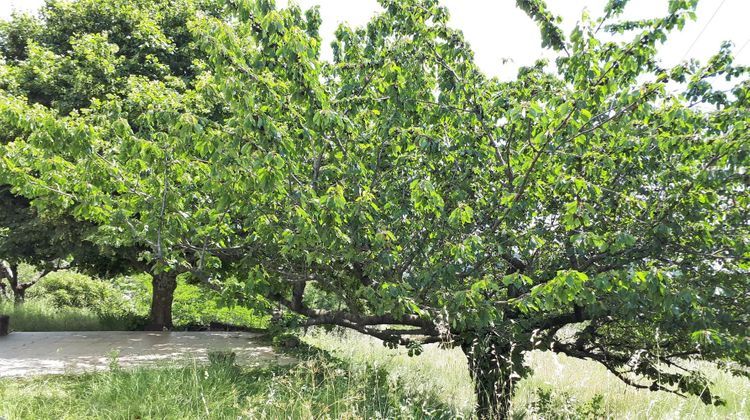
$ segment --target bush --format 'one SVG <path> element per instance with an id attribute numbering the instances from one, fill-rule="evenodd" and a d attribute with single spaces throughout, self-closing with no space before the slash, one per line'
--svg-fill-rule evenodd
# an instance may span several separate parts
<path id="1" fill-rule="evenodd" d="M 99 330 L 131 330 L 142 329 L 146 324 L 146 312 L 139 312 L 132 297 L 122 292 L 114 283 L 97 279 L 73 271 L 63 270 L 48 275 L 28 291 L 25 304 L 13 309 L 15 316 L 14 329 L 18 331 L 60 331 Z"/>
<path id="2" fill-rule="evenodd" d="M 109 283 L 92 278 L 85 275 L 70 271 L 60 271 L 49 274 L 29 291 L 29 298 L 46 299 L 56 308 L 62 308 L 69 307 L 90 309 L 98 313 L 103 313 L 115 308 L 121 308 L 128 305 L 122 294 Z"/>
<path id="3" fill-rule="evenodd" d="M 591 400 L 583 403 L 576 401 L 576 399 L 566 392 L 556 392 L 550 389 L 538 388 L 536 391 L 537 398 L 530 404 L 529 413 L 540 419 L 549 420 L 592 420 L 606 418 L 608 417 L 603 405 L 603 396 L 600 394 L 595 395 Z"/>

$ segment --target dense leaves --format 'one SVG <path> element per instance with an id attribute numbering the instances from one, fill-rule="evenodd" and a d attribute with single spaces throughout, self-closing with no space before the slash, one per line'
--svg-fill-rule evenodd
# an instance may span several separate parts
<path id="1" fill-rule="evenodd" d="M 35 199 L 36 210 L 9 212 L 3 220 L 12 253 L 0 256 L 48 265 L 51 261 L 42 261 L 24 253 L 24 249 L 55 249 L 57 259 L 67 257 L 79 269 L 91 270 L 100 275 L 131 271 L 158 272 L 142 253 L 150 248 L 148 238 L 118 232 L 121 221 L 110 221 L 112 207 L 103 197 L 117 195 L 124 186 L 122 176 L 116 185 L 107 180 L 117 168 L 104 169 L 118 160 L 110 157 L 121 144 L 107 130 L 118 133 L 128 130 L 150 137 L 153 125 L 164 109 L 175 103 L 196 81 L 202 55 L 187 24 L 200 12 L 209 15 L 219 10 L 214 6 L 200 1 L 87 1 L 70 2 L 48 1 L 38 17 L 16 14 L 11 21 L 0 24 L 0 45 L 3 55 L 0 65 L 0 92 L 3 117 L 0 122 L 0 142 L 9 148 L 3 154 L 4 161 L 16 176 L 21 176 L 20 168 L 29 163 L 30 176 L 45 177 L 44 181 L 24 180 L 29 183 L 25 190 L 2 187 L 4 194 L 12 193 L 17 201 L 27 208 L 29 199 Z M 100 135 L 101 152 L 92 143 L 91 135 Z M 9 159 L 15 146 L 25 158 Z M 133 160 L 145 171 L 149 159 Z M 120 159 L 129 159 L 127 149 L 123 149 Z M 0 184 L 18 185 L 3 178 Z M 27 247 L 14 246 L 21 240 Z M 17 139 L 28 139 L 23 146 Z M 26 235 L 33 229 L 36 235 Z"/>
<path id="2" fill-rule="evenodd" d="M 522 354 L 536 347 L 596 360 L 633 386 L 701 396 L 707 403 L 720 402 L 701 375 L 680 368 L 679 359 L 694 356 L 748 363 L 748 278 L 750 252 L 748 184 L 750 99 L 746 68 L 734 65 L 728 44 L 704 65 L 692 61 L 667 70 L 655 59 L 658 45 L 693 16 L 695 1 L 671 1 L 667 17 L 641 22 L 617 21 L 626 2 L 611 1 L 602 19 L 584 18 L 566 38 L 542 1 L 519 1 L 519 6 L 541 25 L 545 44 L 562 51 L 553 69 L 544 62 L 522 69 L 512 83 L 489 79 L 479 70 L 461 33 L 447 26 L 448 12 L 434 0 L 381 1 L 384 11 L 362 28 L 338 28 L 332 64 L 321 60 L 317 10 L 277 9 L 269 0 L 228 2 L 213 13 L 197 13 L 186 22 L 198 53 L 189 79 L 128 70 L 117 95 L 101 95 L 78 113 L 36 98 L 22 87 L 24 69 L 48 52 L 30 50 L 8 62 L 0 75 L 10 80 L 0 103 L 0 122 L 13 137 L 4 148 L 0 179 L 42 211 L 66 214 L 96 224 L 98 242 L 145 246 L 140 258 L 153 266 L 154 273 L 189 273 L 209 286 L 277 302 L 299 316 L 297 324 L 337 324 L 419 351 L 422 342 L 440 342 L 462 346 L 469 358 L 482 416 L 504 413 L 516 380 L 525 373 Z M 84 44 L 71 40 L 70 60 L 88 56 L 87 70 L 100 75 L 129 61 L 125 46 L 110 47 L 111 35 L 93 33 Z M 730 91 L 717 91 L 711 82 L 719 77 L 734 83 Z M 74 82 L 61 90 L 75 94 Z M 51 82 L 65 80 L 61 69 Z M 305 289 L 315 286 L 315 300 Z"/>

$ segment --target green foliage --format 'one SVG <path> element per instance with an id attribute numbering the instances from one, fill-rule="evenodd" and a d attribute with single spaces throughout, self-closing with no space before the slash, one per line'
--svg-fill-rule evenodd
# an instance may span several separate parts
<path id="1" fill-rule="evenodd" d="M 603 407 L 603 396 L 600 394 L 595 395 L 591 400 L 581 403 L 576 402 L 570 395 L 565 392 L 558 393 L 552 390 L 539 388 L 536 391 L 537 399 L 532 402 L 526 413 L 531 415 L 535 418 L 547 420 L 574 420 L 583 419 L 589 420 L 611 418 L 607 414 Z"/>
<path id="2" fill-rule="evenodd" d="M 544 0 L 517 0 L 516 4 L 521 9 L 530 17 L 536 21 L 540 29 L 542 37 L 542 46 L 551 48 L 555 50 L 561 50 L 565 49 L 565 37 L 562 31 L 558 26 L 561 22 L 561 19 L 552 15 L 548 9 Z M 615 7 L 621 7 L 619 4 L 616 6 L 609 5 L 610 8 Z"/>
<path id="3" fill-rule="evenodd" d="M 60 271 L 47 275 L 27 297 L 32 298 L 39 298 L 49 300 L 55 308 L 61 308 L 67 307 L 89 309 L 99 313 L 109 308 L 119 308 L 124 306 L 126 302 L 122 295 L 110 284 L 78 273 L 67 271 Z"/>
<path id="4" fill-rule="evenodd" d="M 694 16 L 695 0 L 671 0 L 666 16 L 635 22 L 617 20 L 625 2 L 610 2 L 603 18 L 584 17 L 566 40 L 542 0 L 517 2 L 541 26 L 544 44 L 563 50 L 551 68 L 543 60 L 521 71 L 513 82 L 485 78 L 460 32 L 448 27 L 448 13 L 436 0 L 382 1 L 384 11 L 362 28 L 339 28 L 331 64 L 319 59 L 318 15 L 292 6 L 280 10 L 268 1 L 225 2 L 216 13 L 193 13 L 178 26 L 188 28 L 197 60 L 188 79 L 125 71 L 127 43 L 94 31 L 85 46 L 66 34 L 70 49 L 29 48 L 29 59 L 9 62 L 12 87 L 0 90 L 0 123 L 14 138 L 1 146 L 0 181 L 45 214 L 66 215 L 95 225 L 94 243 L 138 249 L 137 261 L 158 277 L 187 276 L 232 298 L 260 296 L 297 314 L 304 324 L 336 324 L 418 351 L 422 342 L 445 341 L 466 351 L 478 388 L 480 417 L 506 409 L 526 352 L 541 348 L 597 361 L 631 385 L 700 396 L 706 403 L 719 402 L 705 377 L 669 368 L 685 355 L 749 364 L 747 273 L 749 248 L 747 170 L 750 161 L 748 68 L 734 65 L 727 45 L 704 65 L 693 62 L 666 69 L 656 61 L 659 45 Z M 87 68 L 75 77 L 97 78 L 114 68 L 128 75 L 102 87 L 115 90 L 73 112 L 51 100 L 38 99 L 21 76 L 27 66 L 43 83 L 61 83 L 68 60 Z M 58 10 L 94 11 L 121 4 L 117 1 L 80 0 Z M 138 9 L 148 33 L 162 46 L 145 9 Z M 309 283 L 327 297 L 314 302 L 304 299 Z M 727 95 L 710 82 L 720 76 L 734 84 Z M 562 327 L 578 323 L 571 337 L 558 336 Z M 602 26 L 617 35 L 605 38 L 597 33 Z M 75 80 L 62 89 L 75 95 Z"/>
<path id="5" fill-rule="evenodd" d="M 188 23 L 200 9 L 211 14 L 216 11 L 208 2 L 187 0 L 165 2 L 161 0 L 121 1 L 80 0 L 73 2 L 50 1 L 42 10 L 39 17 L 23 14 L 14 15 L 11 20 L 0 25 L 0 51 L 5 59 L 18 65 L 18 82 L 15 86 L 32 101 L 48 105 L 65 113 L 91 105 L 92 99 L 120 93 L 131 76 L 142 76 L 156 80 L 175 78 L 190 80 L 195 74 L 194 61 L 200 54 L 194 46 L 194 39 L 188 29 Z"/>

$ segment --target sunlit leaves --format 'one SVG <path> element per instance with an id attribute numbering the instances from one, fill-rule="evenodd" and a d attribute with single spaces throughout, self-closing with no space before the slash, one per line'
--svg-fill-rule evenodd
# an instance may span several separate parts
<path id="1" fill-rule="evenodd" d="M 609 1 L 603 19 L 584 18 L 567 40 L 542 0 L 517 2 L 542 26 L 544 44 L 563 50 L 553 67 L 543 60 L 520 70 L 516 80 L 504 82 L 484 77 L 461 33 L 447 26 L 447 14 L 435 0 L 383 1 L 384 11 L 362 28 L 341 27 L 336 33 L 333 64 L 319 59 L 319 14 L 251 0 L 225 3 L 222 13 L 197 14 L 189 26 L 199 52 L 194 79 L 142 77 L 153 70 L 123 74 L 116 95 L 96 98 L 89 109 L 61 117 L 45 108 L 30 106 L 9 87 L 0 108 L 5 157 L 0 179 L 49 208 L 71 210 L 79 218 L 103 223 L 103 229 L 152 246 L 159 240 L 168 251 L 168 264 L 230 274 L 246 283 L 247 289 L 286 304 L 299 283 L 325 291 L 328 301 L 302 299 L 302 308 L 338 311 L 357 316 L 413 316 L 448 330 L 439 339 L 473 340 L 478 333 L 500 338 L 519 351 L 556 340 L 555 332 L 569 322 L 586 328 L 577 346 L 599 354 L 602 347 L 622 365 L 637 351 L 665 345 L 655 333 L 670 334 L 669 347 L 676 352 L 705 351 L 710 341 L 694 331 L 711 331 L 712 356 L 736 357 L 746 335 L 748 228 L 747 224 L 748 100 L 747 69 L 733 64 L 727 45 L 703 67 L 696 62 L 663 70 L 656 61 L 658 46 L 691 15 L 693 1 L 671 1 L 668 16 L 637 22 L 616 21 L 627 1 Z M 128 51 L 114 35 L 89 37 L 90 45 L 77 44 L 76 57 L 94 75 L 123 67 L 117 55 Z M 39 48 L 25 64 L 45 80 L 57 82 L 57 51 Z M 709 78 L 741 79 L 730 92 L 716 91 Z M 638 374 L 655 376 L 654 360 L 645 357 Z M 18 81 L 15 64 L 2 77 Z M 616 36 L 600 37 L 598 27 L 609 28 Z"/>

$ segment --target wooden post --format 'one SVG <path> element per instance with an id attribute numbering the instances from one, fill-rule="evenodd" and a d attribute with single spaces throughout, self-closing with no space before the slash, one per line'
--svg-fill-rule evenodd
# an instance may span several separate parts
<path id="1" fill-rule="evenodd" d="M 5 336 L 9 334 L 9 316 L 7 315 L 0 315 L 0 336 Z"/>

